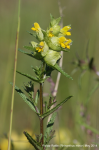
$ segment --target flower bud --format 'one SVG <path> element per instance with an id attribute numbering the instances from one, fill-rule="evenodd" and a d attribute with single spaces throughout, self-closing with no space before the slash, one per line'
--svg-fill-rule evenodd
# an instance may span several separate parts
<path id="1" fill-rule="evenodd" d="M 44 36 L 38 23 L 34 23 L 34 27 L 30 28 L 34 31 L 36 31 L 37 38 L 41 41 L 44 39 Z"/>
<path id="2" fill-rule="evenodd" d="M 60 17 L 56 19 L 51 15 L 50 14 L 51 19 L 50 26 L 53 27 L 54 25 L 58 25 L 61 19 L 61 17 Z"/>
<path id="3" fill-rule="evenodd" d="M 60 30 L 60 26 L 59 25 L 55 25 L 48 30 L 47 31 L 47 36 L 50 37 L 57 36 L 59 34 Z"/>

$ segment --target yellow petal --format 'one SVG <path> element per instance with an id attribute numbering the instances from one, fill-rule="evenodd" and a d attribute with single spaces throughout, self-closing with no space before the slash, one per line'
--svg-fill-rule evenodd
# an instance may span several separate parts
<path id="1" fill-rule="evenodd" d="M 40 42 L 40 46 L 44 46 L 44 42 Z"/>
<path id="2" fill-rule="evenodd" d="M 61 37 L 60 36 L 59 41 L 60 44 L 66 41 L 66 38 L 65 37 Z"/>
<path id="3" fill-rule="evenodd" d="M 63 43 L 61 43 L 61 47 L 65 48 L 65 44 Z"/>
<path id="4" fill-rule="evenodd" d="M 37 29 L 41 28 L 40 27 L 38 23 L 34 23 L 34 27 Z"/>
<path id="5" fill-rule="evenodd" d="M 34 27 L 30 28 L 34 31 L 36 31 L 36 29 Z"/>
<path id="6" fill-rule="evenodd" d="M 70 45 L 65 46 L 69 49 L 70 49 Z"/>
<path id="7" fill-rule="evenodd" d="M 71 36 L 71 32 L 67 32 L 66 35 Z"/>

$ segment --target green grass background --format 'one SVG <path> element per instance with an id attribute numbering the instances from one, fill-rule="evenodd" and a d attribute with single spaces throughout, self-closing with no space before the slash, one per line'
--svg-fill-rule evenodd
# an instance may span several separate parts
<path id="1" fill-rule="evenodd" d="M 97 0 L 61 0 L 61 5 L 66 7 L 63 12 L 64 16 L 63 21 L 64 26 L 71 24 L 72 30 L 72 34 L 71 39 L 74 40 L 69 53 L 64 53 L 63 70 L 70 74 L 75 67 L 70 63 L 76 58 L 75 54 L 77 53 L 81 59 L 85 59 L 86 55 L 86 46 L 89 39 L 89 57 L 95 57 L 94 63 L 98 71 L 99 69 L 99 22 L 99 1 Z M 10 111 L 11 99 L 12 87 L 8 82 L 13 80 L 14 55 L 16 34 L 17 24 L 17 20 L 18 0 L 4 0 L 0 2 L 0 136 L 9 132 L 9 127 Z M 80 125 L 76 122 L 81 119 L 80 114 L 81 104 L 84 104 L 90 91 L 94 87 L 97 82 L 94 78 L 98 78 L 94 73 L 89 71 L 83 76 L 81 88 L 79 88 L 78 83 L 78 79 L 81 73 L 80 68 L 73 76 L 73 81 L 67 78 L 62 75 L 61 78 L 57 96 L 57 101 L 59 102 L 68 96 L 73 94 L 73 98 L 66 103 L 58 113 L 55 125 L 56 130 L 63 128 L 68 128 L 72 135 L 73 139 L 77 139 L 81 143 L 91 143 L 91 139 L 96 140 L 96 134 L 93 134 L 92 138 L 88 135 L 86 130 L 82 130 Z M 27 31 L 31 31 L 31 28 L 34 22 L 38 22 L 43 29 L 47 29 L 50 21 L 50 13 L 56 18 L 60 16 L 59 11 L 57 0 L 21 0 L 21 22 L 19 40 L 19 48 L 23 49 L 23 45 L 28 45 L 30 41 L 35 40 L 34 38 L 27 33 Z M 37 117 L 29 108 L 19 96 L 16 92 L 15 94 L 14 112 L 13 119 L 13 130 L 17 131 L 18 134 L 22 133 L 26 128 L 30 128 L 34 133 L 39 134 L 39 121 Z M 87 116 L 90 115 L 90 126 L 91 126 L 99 130 L 98 112 L 99 101 L 98 103 L 99 95 L 99 90 L 97 90 L 92 96 L 88 104 L 87 111 Z M 41 63 L 19 52 L 18 51 L 18 57 L 17 70 L 31 74 L 33 74 L 31 67 L 31 65 L 35 66 Z M 28 82 L 29 80 L 17 74 L 16 79 L 16 85 L 21 88 L 22 88 L 24 82 Z M 44 93 L 48 92 L 50 88 L 50 85 L 47 81 L 44 85 Z M 53 81 L 56 82 L 57 73 L 55 70 L 52 74 Z M 37 83 L 35 83 L 35 92 L 39 87 Z M 85 118 L 84 120 L 87 124 L 88 123 Z"/>

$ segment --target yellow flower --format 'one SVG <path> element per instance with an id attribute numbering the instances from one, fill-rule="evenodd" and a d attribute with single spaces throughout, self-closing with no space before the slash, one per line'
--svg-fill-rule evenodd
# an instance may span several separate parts
<path id="1" fill-rule="evenodd" d="M 66 48 L 70 49 L 70 45 L 72 41 L 71 39 L 67 39 L 64 37 L 60 37 L 59 40 L 59 44 L 60 44 L 62 48 Z"/>
<path id="2" fill-rule="evenodd" d="M 54 29 L 50 28 L 48 36 L 51 37 L 53 37 L 54 36 L 53 31 L 53 30 Z"/>
<path id="3" fill-rule="evenodd" d="M 61 33 L 63 33 L 63 35 L 67 35 L 70 36 L 71 34 L 72 33 L 68 31 L 72 28 L 69 26 L 65 26 L 65 27 L 61 29 Z"/>
<path id="4" fill-rule="evenodd" d="M 35 49 L 39 52 L 43 51 L 41 52 L 43 52 L 44 42 L 40 42 L 39 46 Z"/>
<path id="5" fill-rule="evenodd" d="M 39 31 L 40 27 L 38 23 L 34 23 L 34 27 L 30 28 L 34 31 Z"/>
<path id="6" fill-rule="evenodd" d="M 72 42 L 72 40 L 70 39 L 66 39 L 65 47 L 69 49 L 70 49 L 70 45 Z"/>

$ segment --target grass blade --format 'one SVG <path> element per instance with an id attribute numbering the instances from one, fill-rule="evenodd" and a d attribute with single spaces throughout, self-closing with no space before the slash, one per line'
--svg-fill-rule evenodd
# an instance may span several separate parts
<path id="1" fill-rule="evenodd" d="M 18 13 L 18 24 L 16 38 L 15 50 L 15 54 L 14 67 L 13 81 L 12 93 L 11 106 L 11 110 L 10 119 L 10 123 L 9 136 L 8 146 L 8 150 L 10 150 L 11 142 L 11 136 L 12 126 L 13 112 L 14 98 L 14 89 L 15 85 L 16 73 L 17 61 L 17 57 L 18 45 L 19 37 L 20 23 L 20 0 L 19 0 Z"/>

